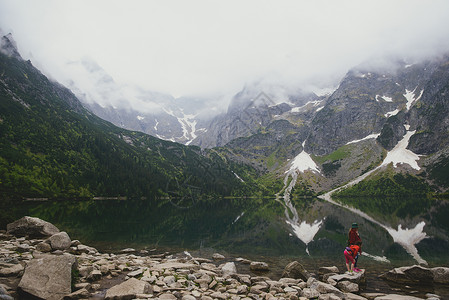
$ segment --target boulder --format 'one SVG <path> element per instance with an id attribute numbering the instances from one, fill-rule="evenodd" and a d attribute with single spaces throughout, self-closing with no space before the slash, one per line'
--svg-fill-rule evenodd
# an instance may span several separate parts
<path id="1" fill-rule="evenodd" d="M 51 252 L 52 250 L 51 245 L 49 243 L 45 242 L 40 242 L 40 243 L 36 245 L 36 250 L 37 250 L 44 253 Z"/>
<path id="2" fill-rule="evenodd" d="M 359 272 L 354 273 L 350 274 L 347 273 L 341 274 L 332 275 L 327 278 L 327 282 L 331 283 L 332 282 L 337 282 L 344 281 L 344 280 L 359 284 L 365 282 L 365 269 L 361 269 L 361 271 Z"/>
<path id="3" fill-rule="evenodd" d="M 268 271 L 269 269 L 269 267 L 267 263 L 263 262 L 251 262 L 250 266 L 250 270 L 253 271 Z"/>
<path id="4" fill-rule="evenodd" d="M 16 236 L 28 236 L 31 238 L 39 238 L 48 237 L 59 232 L 59 229 L 50 223 L 34 217 L 26 216 L 7 225 L 7 233 Z"/>
<path id="5" fill-rule="evenodd" d="M 0 268 L 0 277 L 11 277 L 20 275 L 24 268 L 21 264 L 14 264 L 12 265 L 4 268 Z"/>
<path id="6" fill-rule="evenodd" d="M 320 295 L 321 294 L 317 291 L 313 289 L 309 288 L 304 288 L 301 293 L 301 296 L 307 298 L 307 299 L 318 298 Z"/>
<path id="7" fill-rule="evenodd" d="M 445 284 L 449 284 L 449 268 L 447 267 L 434 267 L 436 268 L 432 268 L 431 270 L 434 276 L 434 282 L 437 283 Z"/>
<path id="8" fill-rule="evenodd" d="M 229 276 L 237 273 L 237 269 L 235 263 L 233 262 L 229 262 L 225 264 L 221 267 L 223 277 Z"/>
<path id="9" fill-rule="evenodd" d="M 393 269 L 379 276 L 385 280 L 403 284 L 432 284 L 434 280 L 434 273 L 430 269 L 418 265 L 403 267 Z"/>
<path id="10" fill-rule="evenodd" d="M 43 255 L 38 258 L 34 258 L 28 262 L 18 287 L 19 293 L 26 295 L 30 295 L 44 299 L 52 300 L 61 299 L 66 295 L 71 293 L 71 280 L 72 268 L 75 263 L 75 257 L 71 255 L 63 255 L 59 256 L 49 255 Z"/>
<path id="11" fill-rule="evenodd" d="M 217 261 L 225 259 L 225 256 L 222 255 L 218 253 L 214 253 L 212 256 L 213 260 Z"/>
<path id="12" fill-rule="evenodd" d="M 65 250 L 69 248 L 71 244 L 71 240 L 69 236 L 66 232 L 60 232 L 51 236 L 49 239 L 50 244 L 52 249 L 55 250 Z"/>
<path id="13" fill-rule="evenodd" d="M 105 299 L 124 300 L 130 299 L 134 299 L 137 294 L 147 294 L 152 293 L 151 286 L 147 282 L 139 280 L 135 278 L 130 278 L 130 279 L 118 285 L 114 286 L 107 290 L 105 297 Z"/>
<path id="14" fill-rule="evenodd" d="M 338 267 L 334 266 L 330 267 L 320 267 L 318 271 L 319 276 L 320 275 L 323 275 L 331 273 L 339 273 L 339 271 Z"/>
<path id="15" fill-rule="evenodd" d="M 326 283 L 316 280 L 310 286 L 310 288 L 317 291 L 321 294 L 329 294 L 331 293 L 341 298 L 345 297 L 344 296 L 343 292 L 338 289 L 330 284 Z"/>
<path id="16" fill-rule="evenodd" d="M 348 281 L 341 281 L 337 283 L 337 288 L 346 293 L 355 293 L 359 292 L 359 285 L 355 283 Z"/>
<path id="17" fill-rule="evenodd" d="M 3 300 L 13 300 L 15 299 L 11 296 L 10 296 L 5 287 L 1 284 L 0 285 L 0 299 Z"/>
<path id="18" fill-rule="evenodd" d="M 282 277 L 298 279 L 303 279 L 301 280 L 307 281 L 310 276 L 310 275 L 300 263 L 296 261 L 293 261 L 286 266 L 282 274 Z"/>

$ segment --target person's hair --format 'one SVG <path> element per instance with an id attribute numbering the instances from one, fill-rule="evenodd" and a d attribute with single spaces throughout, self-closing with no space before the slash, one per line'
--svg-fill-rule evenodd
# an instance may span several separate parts
<path id="1" fill-rule="evenodd" d="M 348 232 L 348 236 L 352 230 L 356 230 L 359 228 L 350 228 Z"/>

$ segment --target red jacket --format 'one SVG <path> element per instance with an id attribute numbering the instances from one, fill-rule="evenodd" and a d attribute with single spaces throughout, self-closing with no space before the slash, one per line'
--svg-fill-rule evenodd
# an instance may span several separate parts
<path id="1" fill-rule="evenodd" d="M 354 245 L 358 242 L 362 243 L 362 241 L 359 235 L 357 230 L 355 229 L 351 229 L 349 232 L 348 245 Z"/>

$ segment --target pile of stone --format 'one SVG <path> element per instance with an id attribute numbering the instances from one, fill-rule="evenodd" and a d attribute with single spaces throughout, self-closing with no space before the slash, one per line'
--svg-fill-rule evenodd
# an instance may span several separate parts
<path id="1" fill-rule="evenodd" d="M 116 254 L 100 253 L 93 248 L 71 240 L 68 235 L 47 222 L 34 218 L 26 217 L 8 225 L 7 233 L 0 233 L 0 299 L 35 297 L 43 299 L 163 299 L 167 300 L 258 299 L 401 299 L 399 295 L 371 294 L 360 293 L 360 288 L 365 282 L 365 272 L 350 274 L 341 274 L 336 266 L 320 268 L 318 279 L 310 275 L 299 262 L 293 262 L 286 266 L 281 279 L 275 280 L 255 274 L 268 270 L 269 266 L 263 262 L 254 262 L 240 258 L 230 261 L 220 254 L 214 254 L 212 259 L 198 258 L 193 257 L 187 252 L 177 257 L 165 253 L 158 255 L 151 255 L 128 248 Z M 249 264 L 253 275 L 238 273 L 236 264 Z M 436 296 L 430 294 L 429 299 Z M 415 298 L 407 296 L 409 300 Z"/>

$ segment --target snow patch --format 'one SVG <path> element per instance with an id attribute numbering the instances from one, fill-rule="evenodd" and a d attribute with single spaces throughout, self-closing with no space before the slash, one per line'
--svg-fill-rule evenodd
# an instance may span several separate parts
<path id="1" fill-rule="evenodd" d="M 183 117 L 181 118 L 177 118 L 178 121 L 181 125 L 183 132 L 183 137 L 188 140 L 185 145 L 188 145 L 197 137 L 196 130 L 197 121 L 193 119 L 197 116 L 195 115 L 185 115 L 183 112 Z"/>
<path id="2" fill-rule="evenodd" d="M 417 88 L 417 87 L 412 91 L 406 89 L 406 94 L 405 92 L 404 96 L 407 100 L 407 105 L 406 103 L 407 110 L 409 110 L 414 102 L 419 100 L 420 99 L 422 95 L 424 90 L 421 90 L 421 91 L 419 96 L 415 98 L 416 95 L 415 92 Z"/>
<path id="3" fill-rule="evenodd" d="M 290 173 L 295 171 L 304 172 L 307 170 L 316 171 L 314 172 L 320 173 L 320 170 L 319 170 L 317 165 L 313 160 L 309 154 L 303 150 L 302 152 L 295 157 L 291 163 L 291 166 L 289 170 L 284 173 Z"/>
<path id="4" fill-rule="evenodd" d="M 420 170 L 420 168 L 417 163 L 419 156 L 406 148 L 412 135 L 416 132 L 414 131 L 408 131 L 403 138 L 390 152 L 388 152 L 387 156 L 381 165 L 381 166 L 385 166 L 389 164 L 389 163 L 393 163 L 394 168 L 399 164 L 406 164 L 410 165 L 413 169 Z"/>
<path id="5" fill-rule="evenodd" d="M 384 116 L 388 118 L 389 117 L 397 115 L 400 111 L 401 110 L 397 109 L 396 110 L 389 112 L 387 112 Z"/>
<path id="6" fill-rule="evenodd" d="M 137 118 L 140 122 L 141 121 L 144 119 L 145 119 L 145 117 L 139 116 L 137 116 Z"/>
<path id="7" fill-rule="evenodd" d="M 303 105 L 299 107 L 293 107 L 291 110 L 291 112 L 295 113 L 296 112 L 300 112 L 302 109 L 307 107 L 308 106 L 312 105 L 312 107 L 315 107 L 321 104 L 324 101 L 318 100 L 314 100 L 316 101 L 310 101 Z"/>
<path id="8" fill-rule="evenodd" d="M 159 123 L 157 119 L 155 119 L 156 125 L 155 123 L 154 130 L 156 131 L 159 129 L 157 128 Z"/>
<path id="9" fill-rule="evenodd" d="M 318 112 L 324 108 L 324 105 L 323 107 L 318 108 L 317 107 L 316 112 Z"/>
<path id="10" fill-rule="evenodd" d="M 380 99 L 382 99 L 387 102 L 393 102 L 393 99 L 391 97 L 376 95 L 376 97 L 375 98 L 377 102 L 380 102 Z"/>
<path id="11" fill-rule="evenodd" d="M 379 133 L 375 134 L 371 134 L 363 138 L 358 140 L 354 140 L 347 143 L 346 145 L 360 142 L 361 141 L 367 140 L 370 139 L 375 139 L 381 134 Z"/>
<path id="12" fill-rule="evenodd" d="M 173 111 L 174 110 L 163 108 L 164 111 L 168 114 L 174 117 L 176 117 Z"/>
<path id="13" fill-rule="evenodd" d="M 236 177 L 237 178 L 242 182 L 244 182 L 244 180 L 240 177 L 233 171 L 232 172 Z"/>

